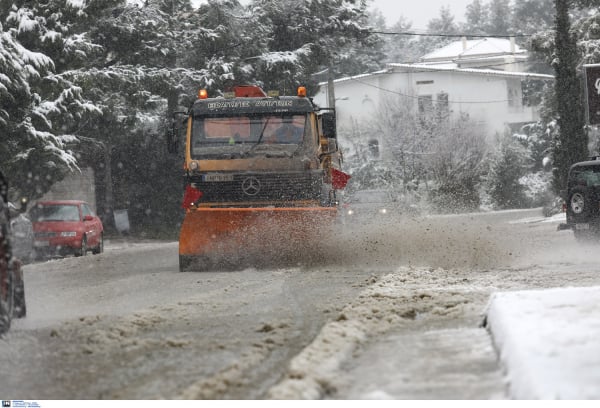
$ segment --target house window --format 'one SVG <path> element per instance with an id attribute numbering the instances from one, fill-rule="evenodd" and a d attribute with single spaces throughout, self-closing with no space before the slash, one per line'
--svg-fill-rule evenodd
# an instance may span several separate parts
<path id="1" fill-rule="evenodd" d="M 418 116 L 421 121 L 428 121 L 431 116 L 433 109 L 433 104 L 432 95 L 422 95 L 418 97 Z"/>
<path id="2" fill-rule="evenodd" d="M 379 150 L 379 141 L 375 139 L 372 139 L 368 141 L 368 150 L 371 157 L 375 158 L 379 158 L 380 153 Z"/>
<path id="3" fill-rule="evenodd" d="M 436 111 L 438 115 L 438 119 L 443 120 L 447 120 L 449 116 L 449 100 L 447 92 L 442 92 L 437 94 L 436 101 L 436 106 L 437 110 Z"/>
<path id="4" fill-rule="evenodd" d="M 432 95 L 422 95 L 418 97 L 418 110 L 419 114 L 426 114 L 431 113 L 433 104 L 432 101 Z"/>

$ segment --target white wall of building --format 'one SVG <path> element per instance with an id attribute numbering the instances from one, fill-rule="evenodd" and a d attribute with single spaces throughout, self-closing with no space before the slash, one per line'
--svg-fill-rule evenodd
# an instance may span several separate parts
<path id="1" fill-rule="evenodd" d="M 522 99 L 521 82 L 524 76 L 499 73 L 477 72 L 455 70 L 413 69 L 418 72 L 409 72 L 404 68 L 392 68 L 386 73 L 378 73 L 343 79 L 334 82 L 338 125 L 341 129 L 351 127 L 354 120 L 360 122 L 373 119 L 378 108 L 390 98 L 396 98 L 399 94 L 408 96 L 414 103 L 413 109 L 416 109 L 419 96 L 431 95 L 434 103 L 439 93 L 448 93 L 449 109 L 455 119 L 461 113 L 467 113 L 471 119 L 482 125 L 487 137 L 493 138 L 496 133 L 501 133 L 511 124 L 536 121 L 538 117 L 537 109 L 523 106 Z M 327 106 L 327 84 L 322 84 L 314 99 L 320 106 Z"/>

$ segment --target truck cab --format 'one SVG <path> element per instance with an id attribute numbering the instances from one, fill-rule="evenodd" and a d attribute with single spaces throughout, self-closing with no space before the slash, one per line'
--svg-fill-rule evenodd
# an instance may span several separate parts
<path id="1" fill-rule="evenodd" d="M 329 124 L 335 117 L 333 112 L 321 111 L 306 95 L 302 87 L 297 96 L 268 96 L 259 87 L 243 86 L 222 98 L 208 98 L 207 93 L 202 90 L 189 111 L 186 127 L 184 168 L 186 185 L 201 192 L 203 196 L 196 203 L 200 206 L 222 207 L 241 206 L 257 207 L 264 206 L 305 206 L 309 205 L 332 206 L 337 205 L 335 189 L 332 185 L 331 168 L 341 168 L 341 154 L 336 143 L 335 124 Z"/>
<path id="2" fill-rule="evenodd" d="M 279 257 L 286 252 L 297 252 L 302 245 L 320 243 L 331 231 L 337 215 L 338 202 L 335 191 L 344 187 L 349 177 L 340 170 L 341 158 L 335 135 L 335 115 L 333 111 L 319 109 L 306 94 L 305 88 L 299 86 L 297 96 L 283 96 L 265 93 L 257 86 L 239 86 L 223 97 L 209 98 L 206 90 L 201 90 L 183 120 L 185 133 L 183 155 L 185 217 L 181 227 L 179 243 L 179 262 L 181 271 L 200 270 L 228 266 L 254 265 L 265 259 L 265 250 L 279 244 L 281 249 L 273 252 Z M 174 127 L 170 144 L 170 151 L 177 151 L 178 130 Z"/>

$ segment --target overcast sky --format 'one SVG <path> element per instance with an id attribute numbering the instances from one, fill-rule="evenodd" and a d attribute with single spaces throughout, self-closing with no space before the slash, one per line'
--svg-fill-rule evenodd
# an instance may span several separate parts
<path id="1" fill-rule="evenodd" d="M 384 14 L 388 26 L 393 25 L 402 16 L 413 23 L 411 28 L 415 29 L 426 28 L 428 22 L 433 18 L 439 17 L 441 7 L 445 6 L 449 6 L 452 14 L 455 18 L 455 22 L 459 22 L 464 21 L 465 10 L 467 5 L 473 2 L 473 0 L 371 0 L 371 9 L 377 8 Z M 198 5 L 206 0 L 192 0 L 193 4 Z M 249 0 L 239 0 L 243 4 L 247 4 Z"/>
<path id="2" fill-rule="evenodd" d="M 459 22 L 464 21 L 466 6 L 474 0 L 372 0 L 371 4 L 371 8 L 376 8 L 380 10 L 386 18 L 387 25 L 389 26 L 393 24 L 402 16 L 413 23 L 412 29 L 426 28 L 428 22 L 433 18 L 439 17 L 441 7 L 449 6 L 452 14 L 455 18 L 455 22 Z"/>

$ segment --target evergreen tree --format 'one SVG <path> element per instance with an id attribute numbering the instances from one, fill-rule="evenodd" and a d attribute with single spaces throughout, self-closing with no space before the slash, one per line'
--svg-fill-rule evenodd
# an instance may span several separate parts
<path id="1" fill-rule="evenodd" d="M 600 63 L 600 32 L 599 28 L 600 20 L 600 13 L 590 13 L 590 14 L 580 19 L 573 24 L 573 30 L 577 33 L 578 45 L 582 58 L 582 63 L 587 64 L 595 64 Z"/>
<path id="2" fill-rule="evenodd" d="M 519 34 L 527 34 L 538 33 L 544 30 L 551 29 L 554 21 L 555 11 L 553 0 L 520 0 L 514 2 L 513 11 L 512 33 Z"/>
<path id="3" fill-rule="evenodd" d="M 491 0 L 489 4 L 489 21 L 487 29 L 487 33 L 490 35 L 508 35 L 511 31 L 512 12 L 511 11 L 510 0 Z"/>
<path id="4" fill-rule="evenodd" d="M 573 0 L 573 3 L 577 6 L 581 8 L 596 7 L 600 7 L 600 1 L 596 0 Z"/>
<path id="5" fill-rule="evenodd" d="M 488 8 L 486 4 L 484 4 L 482 0 L 473 0 L 473 2 L 467 5 L 465 14 L 466 22 L 464 26 L 465 31 L 470 34 L 485 34 L 487 29 L 488 23 Z"/>
<path id="6" fill-rule="evenodd" d="M 67 0 L 53 0 L 43 3 L 24 1 L 0 2 L 0 9 L 0 48 L 3 54 L 1 76 L 8 86 L 2 87 L 2 98 L 0 102 L 0 133 L 3 139 L 0 151 L 0 159 L 4 164 L 6 171 L 21 195 L 31 198 L 35 198 L 46 192 L 53 183 L 61 179 L 66 172 L 77 170 L 77 160 L 73 149 L 76 144 L 82 117 L 99 112 L 97 108 L 82 97 L 82 88 L 60 73 L 67 66 L 66 59 L 82 61 L 93 46 L 82 36 L 75 35 L 71 30 L 72 26 L 68 20 L 69 16 L 78 17 L 76 8 Z"/>
<path id="7" fill-rule="evenodd" d="M 385 38 L 385 62 L 394 63 L 411 62 L 415 62 L 422 56 L 416 47 L 417 45 L 417 41 L 413 36 L 391 35 Z M 389 29 L 393 33 L 409 32 L 413 24 L 404 17 L 400 17 Z"/>
<path id="8" fill-rule="evenodd" d="M 368 24 L 368 17 L 365 0 L 276 0 L 256 0 L 250 4 L 256 22 L 269 27 L 269 31 L 266 35 L 268 50 L 256 58 L 254 65 L 257 78 L 263 81 L 268 88 L 283 91 L 295 91 L 297 84 L 309 84 L 309 93 L 313 92 L 316 81 L 312 75 L 326 68 L 332 68 L 337 76 L 351 75 L 378 69 L 383 58 L 380 36 L 371 35 Z"/>
<path id="9" fill-rule="evenodd" d="M 497 150 L 492 156 L 490 162 L 490 167 L 486 179 L 486 189 L 495 207 L 499 209 L 521 208 L 527 206 L 525 191 L 525 187 L 519 181 L 526 173 L 529 168 L 530 154 L 524 145 L 518 140 L 506 133 L 499 141 Z"/>
<path id="10" fill-rule="evenodd" d="M 558 117 L 557 122 L 559 130 L 553 141 L 552 149 L 553 155 L 553 189 L 558 193 L 566 188 L 566 184 L 569 167 L 574 163 L 588 158 L 587 136 L 584 129 L 583 107 L 581 102 L 582 90 L 577 73 L 577 66 L 580 60 L 575 36 L 570 30 L 571 26 L 569 16 L 569 0 L 555 0 L 556 13 L 555 30 L 555 56 L 553 64 L 556 74 L 555 87 Z"/>
<path id="11" fill-rule="evenodd" d="M 455 17 L 451 13 L 449 6 L 443 6 L 440 10 L 439 16 L 430 20 L 427 26 L 427 32 L 436 35 L 431 37 L 425 36 L 419 39 L 418 44 L 418 51 L 421 57 L 422 56 L 446 45 L 455 40 L 455 38 L 441 36 L 438 34 L 448 34 L 450 35 L 459 33 L 459 28 L 455 21 Z"/>
<path id="12" fill-rule="evenodd" d="M 177 63 L 187 61 L 180 54 L 187 56 L 183 50 L 196 29 L 185 32 L 185 28 L 194 27 L 188 20 L 193 16 L 189 1 L 149 0 L 142 5 L 128 4 L 96 13 L 96 24 L 90 27 L 88 34 L 102 50 L 97 55 L 92 68 L 70 72 L 74 80 L 84 85 L 88 96 L 102 108 L 102 114 L 87 120 L 83 128 L 86 144 L 84 159 L 96 172 L 98 211 L 109 228 L 112 224 L 112 211 L 117 208 L 128 209 L 133 228 L 151 229 L 162 224 L 175 227 L 181 215 L 178 207 L 181 197 L 178 158 L 167 155 L 164 136 L 170 111 L 181 110 L 179 97 L 186 80 L 191 83 L 195 78 L 197 86 L 207 85 L 198 79 L 206 79 L 201 70 L 178 69 Z M 183 94 L 196 94 L 195 90 Z"/>
<path id="13" fill-rule="evenodd" d="M 206 88 L 216 96 L 229 89 L 232 84 L 244 82 L 255 83 L 256 77 L 255 61 L 267 50 L 268 23 L 262 22 L 249 10 L 244 9 L 237 0 L 211 0 L 201 6 L 188 16 L 182 16 L 185 24 L 174 44 L 178 48 L 177 71 L 185 90 L 184 94 L 195 95 L 198 88 Z"/>

